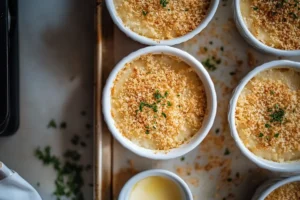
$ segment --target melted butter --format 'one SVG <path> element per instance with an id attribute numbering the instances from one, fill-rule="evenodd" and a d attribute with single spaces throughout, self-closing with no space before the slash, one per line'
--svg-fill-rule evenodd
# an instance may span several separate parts
<path id="1" fill-rule="evenodd" d="M 158 176 L 151 176 L 153 177 L 148 177 L 136 183 L 132 190 L 129 199 L 130 200 L 180 200 L 184 200 L 181 190 L 177 184 L 173 181 L 167 178 Z"/>

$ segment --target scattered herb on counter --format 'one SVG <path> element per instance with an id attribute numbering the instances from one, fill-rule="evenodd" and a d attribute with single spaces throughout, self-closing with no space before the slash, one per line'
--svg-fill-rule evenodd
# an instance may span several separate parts
<path id="1" fill-rule="evenodd" d="M 279 133 L 277 133 L 273 135 L 275 136 L 273 137 L 278 138 L 279 137 Z"/>
<path id="2" fill-rule="evenodd" d="M 162 7 L 166 7 L 169 2 L 166 0 L 160 0 L 160 3 Z"/>
<path id="3" fill-rule="evenodd" d="M 179 160 L 184 161 L 185 159 L 185 157 L 181 157 L 181 159 Z"/>
<path id="4" fill-rule="evenodd" d="M 269 124 L 265 124 L 266 129 L 267 128 L 271 128 L 271 125 Z"/>
<path id="5" fill-rule="evenodd" d="M 57 127 L 56 123 L 54 119 L 51 119 L 47 126 L 47 128 L 57 128 Z"/>
<path id="6" fill-rule="evenodd" d="M 79 142 L 80 139 L 78 135 L 74 135 L 71 140 L 71 143 L 76 146 L 77 144 L 78 146 Z"/>
<path id="7" fill-rule="evenodd" d="M 165 113 L 163 112 L 162 111 L 162 115 L 165 119 L 167 117 Z"/>
<path id="8" fill-rule="evenodd" d="M 148 13 L 148 12 L 143 10 L 142 13 L 145 17 Z"/>
<path id="9" fill-rule="evenodd" d="M 90 130 L 91 129 L 91 125 L 88 123 L 85 125 L 86 129 Z"/>
<path id="10" fill-rule="evenodd" d="M 62 129 L 66 129 L 67 127 L 67 123 L 65 122 L 61 122 L 60 127 Z"/>
<path id="11" fill-rule="evenodd" d="M 226 147 L 224 154 L 225 155 L 229 155 L 230 153 L 229 149 L 227 148 Z"/>
<path id="12" fill-rule="evenodd" d="M 208 57 L 206 60 L 201 63 L 209 70 L 213 71 L 217 69 L 215 65 L 216 64 L 211 63 L 211 61 Z"/>
<path id="13" fill-rule="evenodd" d="M 38 147 L 34 152 L 36 157 L 43 162 L 44 165 L 48 166 L 52 166 L 57 173 L 55 181 L 55 189 L 53 193 L 58 200 L 63 198 L 63 199 L 67 198 L 79 200 L 83 200 L 84 199 L 83 195 L 82 190 L 84 183 L 82 176 L 83 166 L 78 164 L 73 161 L 67 161 L 63 163 L 59 158 L 51 154 L 51 149 L 48 145 L 43 149 Z M 74 153 L 74 151 L 69 150 L 64 154 L 68 156 L 67 157 L 71 156 L 73 158 L 74 155 L 79 153 Z"/>
<path id="14" fill-rule="evenodd" d="M 265 135 L 263 133 L 259 133 L 259 137 L 263 137 Z"/>

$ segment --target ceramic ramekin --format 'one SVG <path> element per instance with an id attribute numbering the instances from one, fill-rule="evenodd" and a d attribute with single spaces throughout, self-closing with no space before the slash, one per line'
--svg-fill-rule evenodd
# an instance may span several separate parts
<path id="1" fill-rule="evenodd" d="M 119 62 L 112 71 L 109 76 L 103 91 L 102 108 L 105 120 L 112 135 L 126 148 L 140 156 L 145 157 L 152 159 L 169 159 L 181 156 L 189 152 L 199 145 L 206 136 L 211 128 L 213 124 L 216 113 L 217 105 L 217 99 L 215 90 L 214 85 L 208 73 L 201 63 L 192 56 L 186 52 L 176 48 L 165 46 L 153 46 L 144 48 L 130 54 Z M 208 105 L 207 106 L 207 112 L 201 128 L 195 136 L 186 144 L 184 144 L 177 148 L 172 149 L 168 151 L 160 151 L 147 149 L 139 146 L 135 144 L 121 134 L 115 125 L 115 121 L 111 115 L 111 88 L 113 87 L 113 83 L 118 73 L 124 66 L 127 63 L 142 55 L 148 54 L 150 53 L 155 54 L 159 54 L 163 53 L 167 55 L 172 55 L 176 56 L 180 58 L 189 65 L 194 68 L 196 72 L 201 80 L 204 86 L 207 98 Z"/>
<path id="2" fill-rule="evenodd" d="M 300 56 L 300 49 L 298 50 L 283 50 L 274 48 L 266 45 L 257 39 L 250 31 L 245 23 L 245 22 L 242 15 L 240 7 L 240 1 L 242 0 L 234 0 L 233 3 L 234 14 L 234 18 L 237 28 L 240 33 L 245 39 L 249 44 L 261 51 L 267 53 L 279 56 Z"/>
<path id="3" fill-rule="evenodd" d="M 148 177 L 155 176 L 165 177 L 175 182 L 178 186 L 178 187 L 181 191 L 182 195 L 184 198 L 184 200 L 193 200 L 193 197 L 191 192 L 188 186 L 179 176 L 172 172 L 166 170 L 158 169 L 153 169 L 155 170 L 150 170 L 142 172 L 136 175 L 129 180 L 124 186 L 121 191 L 119 195 L 118 200 L 129 200 L 130 194 L 135 184 L 144 179 Z"/>
<path id="4" fill-rule="evenodd" d="M 259 73 L 265 70 L 272 68 L 285 67 L 294 69 L 300 71 L 300 63 L 298 62 L 284 60 L 276 61 L 269 62 L 258 67 L 253 70 L 246 75 L 241 81 L 235 90 L 231 99 L 230 104 L 228 119 L 231 132 L 233 138 L 243 154 L 260 167 L 273 171 L 295 174 L 293 173 L 300 173 L 300 161 L 280 163 L 267 160 L 257 156 L 248 149 L 240 138 L 236 128 L 235 121 L 235 112 L 238 99 L 241 92 L 249 81 L 255 76 Z"/>
<path id="5" fill-rule="evenodd" d="M 300 176 L 295 176 L 293 177 L 292 177 L 284 179 L 274 179 L 266 182 L 257 189 L 253 197 L 252 196 L 252 200 L 263 200 L 275 190 L 280 187 L 285 185 L 289 183 L 296 182 L 300 181 Z"/>
<path id="6" fill-rule="evenodd" d="M 112 0 L 106 0 L 106 4 L 109 12 L 114 22 L 118 27 L 121 31 L 122 31 L 129 37 L 136 41 L 146 45 L 169 45 L 171 46 L 177 44 L 182 43 L 192 38 L 196 35 L 200 33 L 209 23 L 212 19 L 215 14 L 216 11 L 219 4 L 219 0 L 211 0 L 211 2 L 207 16 L 204 18 L 197 28 L 187 34 L 177 38 L 166 40 L 157 40 L 145 37 L 138 34 L 133 31 L 129 28 L 124 25 L 120 17 L 119 17 L 115 8 L 114 1 Z"/>

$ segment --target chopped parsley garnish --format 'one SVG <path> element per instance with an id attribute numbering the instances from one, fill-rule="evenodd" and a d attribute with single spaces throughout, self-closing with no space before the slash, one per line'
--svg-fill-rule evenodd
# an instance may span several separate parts
<path id="1" fill-rule="evenodd" d="M 148 134 L 151 132 L 147 129 L 145 133 Z"/>
<path id="2" fill-rule="evenodd" d="M 185 159 L 185 157 L 181 157 L 181 159 L 179 160 L 184 161 Z"/>
<path id="3" fill-rule="evenodd" d="M 162 115 L 165 119 L 167 117 L 165 113 L 163 112 L 162 111 Z"/>
<path id="4" fill-rule="evenodd" d="M 180 97 L 180 94 L 177 94 L 177 97 Z"/>
<path id="5" fill-rule="evenodd" d="M 187 9 L 186 7 L 185 11 L 189 11 L 188 7 Z"/>
<path id="6" fill-rule="evenodd" d="M 166 0 L 160 0 L 160 3 L 162 7 L 166 7 L 169 2 Z"/>
<path id="7" fill-rule="evenodd" d="M 271 128 L 271 125 L 269 124 L 265 124 L 266 129 L 267 128 Z"/>
<path id="8" fill-rule="evenodd" d="M 154 94 L 155 99 L 158 99 L 156 100 L 163 98 L 163 97 L 157 89 L 156 92 Z"/>
<path id="9" fill-rule="evenodd" d="M 169 107 L 173 105 L 172 104 L 169 100 L 167 103 L 167 104 Z"/>
<path id="10" fill-rule="evenodd" d="M 229 149 L 227 148 L 226 147 L 224 154 L 225 155 L 229 155 L 230 153 Z"/>
<path id="11" fill-rule="evenodd" d="M 143 10 L 142 13 L 145 17 L 148 13 L 148 12 Z"/>
<path id="12" fill-rule="evenodd" d="M 254 5 L 253 10 L 258 10 L 259 9 L 256 5 L 255 7 Z"/>
<path id="13" fill-rule="evenodd" d="M 272 89 L 270 92 L 271 95 L 274 95 L 275 93 Z"/>
<path id="14" fill-rule="evenodd" d="M 279 133 L 277 133 L 273 135 L 275 136 L 273 137 L 278 138 L 279 137 Z"/>
<path id="15" fill-rule="evenodd" d="M 157 104 L 156 103 L 150 104 L 144 102 L 140 102 L 139 108 L 139 112 L 140 110 L 142 112 L 144 107 L 146 107 L 150 108 L 155 112 L 159 111 L 157 109 Z"/>
<path id="16" fill-rule="evenodd" d="M 47 128 L 57 128 L 57 127 L 56 123 L 54 119 L 51 119 L 47 126 Z"/>
<path id="17" fill-rule="evenodd" d="M 265 135 L 263 133 L 259 133 L 259 137 L 263 137 Z"/>
<path id="18" fill-rule="evenodd" d="M 279 108 L 276 110 L 271 114 L 270 115 L 271 119 L 270 122 L 280 122 L 280 124 L 283 120 L 285 113 L 285 111 L 283 109 Z"/>
<path id="19" fill-rule="evenodd" d="M 169 93 L 168 92 L 167 90 L 164 95 L 165 99 L 167 97 Z"/>

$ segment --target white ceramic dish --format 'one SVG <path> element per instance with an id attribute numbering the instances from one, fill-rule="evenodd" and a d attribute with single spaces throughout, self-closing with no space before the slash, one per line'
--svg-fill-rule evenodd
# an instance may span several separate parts
<path id="1" fill-rule="evenodd" d="M 300 181 L 300 176 L 295 176 L 293 177 L 292 177 L 284 179 L 277 179 L 271 180 L 266 182 L 257 189 L 253 197 L 252 196 L 252 200 L 263 200 L 275 190 L 280 187 L 286 184 L 294 182 Z"/>
<path id="2" fill-rule="evenodd" d="M 142 172 L 138 174 L 133 177 L 126 183 L 122 189 L 118 198 L 118 200 L 129 200 L 129 197 L 132 190 L 136 183 L 148 177 L 153 176 L 159 176 L 168 178 L 176 183 L 181 190 L 182 195 L 183 193 L 184 200 L 193 200 L 193 197 L 191 192 L 188 186 L 179 176 L 172 172 L 165 170 L 157 169 L 153 169 L 155 170 L 150 170 Z"/>
<path id="3" fill-rule="evenodd" d="M 118 15 L 113 0 L 106 0 L 106 4 L 109 12 L 114 22 L 118 27 L 121 31 L 123 31 L 126 35 L 134 40 L 146 45 L 168 45 L 172 46 L 173 45 L 182 43 L 192 38 L 196 35 L 198 34 L 207 26 L 214 16 L 219 4 L 219 0 L 212 0 L 209 9 L 207 16 L 206 16 L 198 27 L 192 31 L 187 34 L 180 37 L 168 40 L 156 40 L 142 36 L 136 33 L 129 28 L 125 26 L 124 25 L 122 21 Z"/>
<path id="4" fill-rule="evenodd" d="M 138 155 L 152 159 L 169 159 L 179 157 L 189 152 L 199 145 L 204 138 L 205 138 L 212 126 L 215 118 L 217 106 L 217 99 L 215 90 L 214 85 L 208 73 L 201 63 L 188 53 L 176 48 L 165 46 L 155 46 L 144 48 L 130 54 L 126 57 L 121 60 L 112 71 L 108 78 L 105 86 L 103 91 L 102 108 L 105 120 L 112 135 L 126 148 L 130 150 Z M 113 119 L 111 115 L 111 88 L 113 87 L 113 83 L 118 73 L 124 66 L 127 63 L 142 55 L 148 54 L 150 53 L 155 54 L 159 54 L 163 53 L 167 55 L 173 55 L 179 57 L 189 65 L 194 68 L 196 72 L 201 80 L 204 86 L 207 98 L 208 105 L 207 106 L 207 112 L 201 128 L 195 136 L 186 144 L 184 144 L 177 148 L 172 149 L 167 152 L 148 149 L 138 146 L 122 135 L 116 127 Z"/>
<path id="5" fill-rule="evenodd" d="M 300 173 L 300 161 L 280 163 L 267 160 L 259 157 L 254 154 L 246 147 L 244 145 L 238 134 L 235 124 L 235 111 L 239 95 L 244 88 L 247 83 L 255 76 L 259 73 L 263 71 L 271 68 L 284 67 L 292 68 L 296 70 L 300 71 L 300 63 L 298 62 L 283 60 L 275 61 L 269 62 L 258 67 L 253 70 L 246 75 L 241 81 L 235 90 L 231 99 L 230 104 L 229 113 L 228 117 L 231 133 L 237 145 L 245 156 L 255 163 L 260 167 L 273 171 L 281 172 L 286 173 Z"/>
<path id="6" fill-rule="evenodd" d="M 237 28 L 240 33 L 245 39 L 249 44 L 263 52 L 271 54 L 278 56 L 300 56 L 300 50 L 283 50 L 270 47 L 259 41 L 249 30 L 247 26 L 244 21 L 241 11 L 240 6 L 240 1 L 242 0 L 234 0 L 233 3 L 234 14 L 234 18 Z"/>

